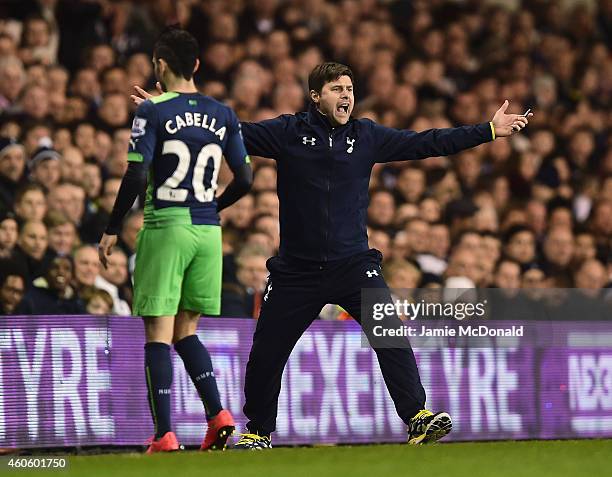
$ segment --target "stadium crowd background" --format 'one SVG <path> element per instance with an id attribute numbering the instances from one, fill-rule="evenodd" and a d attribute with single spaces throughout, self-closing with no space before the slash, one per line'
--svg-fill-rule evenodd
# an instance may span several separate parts
<path id="1" fill-rule="evenodd" d="M 305 109 L 307 102 L 306 77 L 313 67 L 326 59 L 346 63 L 355 71 L 356 117 L 368 117 L 387 126 L 417 130 L 483 122 L 491 118 L 504 99 L 511 99 L 510 112 L 522 113 L 530 107 L 535 114 L 527 130 L 509 140 L 501 139 L 452 157 L 377 165 L 372 174 L 369 219 L 370 244 L 385 255 L 384 273 L 391 287 L 573 287 L 602 289 L 612 282 L 611 238 L 612 234 L 612 0 L 480 0 L 468 1 L 421 0 L 405 1 L 361 0 L 182 0 L 176 1 L 20 0 L 0 2 L 0 294 L 3 314 L 129 313 L 131 298 L 130 278 L 137 233 L 142 224 L 143 214 L 136 206 L 125 222 L 118 246 L 106 271 L 100 267 L 95 246 L 105 228 L 124 170 L 134 104 L 130 99 L 135 84 L 154 91 L 150 54 L 156 35 L 174 16 L 200 40 L 202 65 L 196 79 L 200 90 L 232 105 L 241 120 L 256 121 Z M 279 249 L 279 228 L 275 162 L 253 157 L 256 173 L 252 192 L 221 215 L 224 226 L 224 280 L 222 316 L 256 317 L 267 277 L 265 261 Z M 327 306 L 321 316 L 330 319 L 345 318 L 343 311 Z M 226 166 L 219 175 L 220 190 L 232 178 Z"/>

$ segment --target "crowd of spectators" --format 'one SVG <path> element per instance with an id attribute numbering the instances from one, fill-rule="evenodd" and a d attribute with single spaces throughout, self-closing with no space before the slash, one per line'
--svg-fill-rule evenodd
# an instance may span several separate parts
<path id="1" fill-rule="evenodd" d="M 233 106 L 241 120 L 256 121 L 302 110 L 307 106 L 306 76 L 315 65 L 328 59 L 348 64 L 355 73 L 356 117 L 367 117 L 387 126 L 417 130 L 487 122 L 505 98 L 511 100 L 510 113 L 535 112 L 528 129 L 510 139 L 500 139 L 455 156 L 374 166 L 368 215 L 370 244 L 385 255 L 383 271 L 391 287 L 519 287 L 605 288 L 612 281 L 612 0 L 164 0 L 154 1 L 64 0 L 20 0 L 0 3 L 0 313 L 70 313 L 129 314 L 136 237 L 144 218 L 137 204 L 126 220 L 108 269 L 100 267 L 95 247 L 105 227 L 123 175 L 134 105 L 130 99 L 134 84 L 154 91 L 150 54 L 156 35 L 164 25 L 177 20 L 197 37 L 203 53 L 196 81 L 200 90 Z M 224 227 L 224 267 L 222 316 L 256 317 L 266 285 L 266 259 L 278 252 L 279 232 L 275 162 L 254 157 L 255 178 L 252 192 L 221 214 Z M 342 310 L 327 306 L 321 316 L 333 319 L 344 316 Z M 218 180 L 221 189 L 230 181 L 231 173 L 223 166 Z"/>

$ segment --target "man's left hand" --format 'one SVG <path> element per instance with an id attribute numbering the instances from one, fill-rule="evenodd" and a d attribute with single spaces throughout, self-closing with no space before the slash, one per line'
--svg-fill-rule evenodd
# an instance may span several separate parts
<path id="1" fill-rule="evenodd" d="M 506 114 L 506 111 L 509 105 L 509 101 L 507 99 L 495 114 L 492 121 L 495 131 L 495 137 L 507 137 L 522 130 L 529 123 L 528 119 L 534 115 L 531 112 L 526 115 Z"/>

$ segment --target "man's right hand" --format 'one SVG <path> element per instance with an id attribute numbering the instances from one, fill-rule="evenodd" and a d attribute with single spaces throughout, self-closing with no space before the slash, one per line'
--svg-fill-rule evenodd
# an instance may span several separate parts
<path id="1" fill-rule="evenodd" d="M 104 233 L 99 243 L 98 248 L 99 259 L 104 268 L 107 269 L 108 261 L 108 257 L 112 256 L 112 251 L 113 247 L 117 244 L 117 235 L 112 235 Z"/>
<path id="2" fill-rule="evenodd" d="M 140 105 L 144 101 L 155 96 L 142 89 L 140 86 L 136 85 L 134 87 L 137 93 L 130 95 L 131 99 L 136 105 Z M 159 81 L 156 84 L 156 88 L 159 94 L 163 94 L 163 90 Z"/>

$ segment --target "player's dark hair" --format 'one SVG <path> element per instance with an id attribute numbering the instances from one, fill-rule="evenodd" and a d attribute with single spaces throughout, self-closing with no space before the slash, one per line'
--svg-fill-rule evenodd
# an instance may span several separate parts
<path id="1" fill-rule="evenodd" d="M 187 80 L 191 79 L 193 75 L 193 71 L 198 57 L 199 47 L 197 40 L 188 32 L 177 27 L 173 26 L 167 28 L 161 33 L 156 42 L 154 48 L 154 59 L 164 59 L 173 73 Z"/>
<path id="2" fill-rule="evenodd" d="M 345 65 L 333 62 L 327 62 L 316 66 L 309 75 L 308 80 L 308 86 L 309 90 L 313 90 L 319 93 L 321 93 L 323 87 L 326 83 L 334 81 L 343 76 L 348 76 L 353 82 L 353 74 L 350 68 Z"/>

